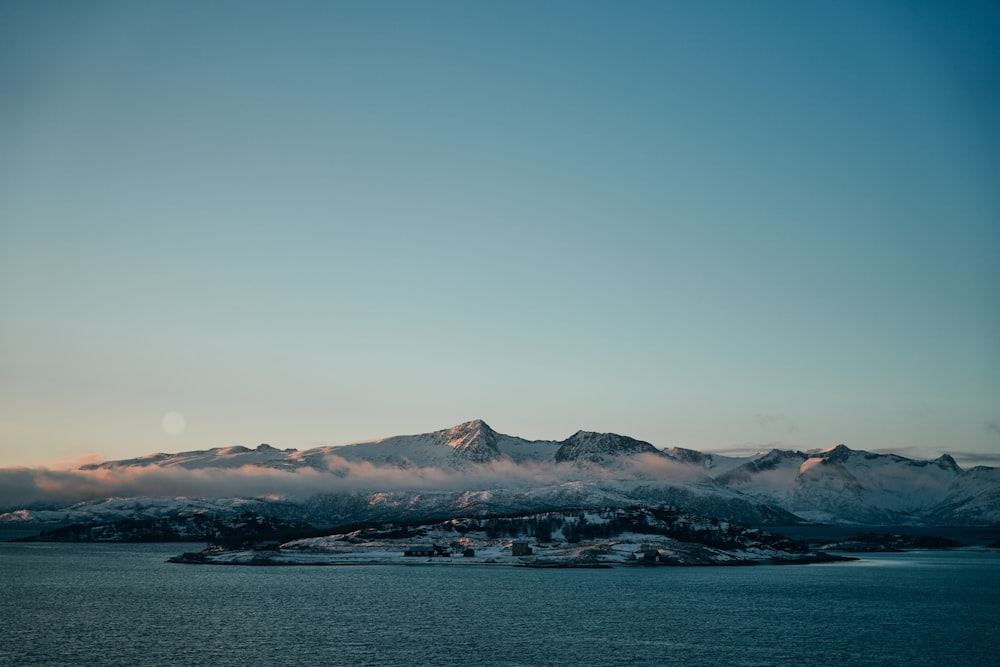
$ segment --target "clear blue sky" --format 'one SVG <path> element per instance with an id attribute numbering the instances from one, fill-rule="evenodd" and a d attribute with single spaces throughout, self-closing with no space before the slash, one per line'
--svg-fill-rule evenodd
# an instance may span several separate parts
<path id="1" fill-rule="evenodd" d="M 240 444 L 302 448 L 439 429 L 480 417 L 500 431 L 532 438 L 562 439 L 578 429 L 619 432 L 664 446 L 722 450 L 848 446 L 922 457 L 953 451 L 961 463 L 1000 462 L 1000 7 L 994 2 L 87 2 L 2 2 L 0 18 L 0 465 L 39 464 L 95 453 L 108 458 Z"/>

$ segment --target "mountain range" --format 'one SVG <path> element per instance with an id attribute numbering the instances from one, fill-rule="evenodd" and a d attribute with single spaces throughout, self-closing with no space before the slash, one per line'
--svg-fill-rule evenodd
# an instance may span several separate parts
<path id="1" fill-rule="evenodd" d="M 854 450 L 843 445 L 821 450 L 795 451 L 774 449 L 747 457 L 732 457 L 680 448 L 664 449 L 624 435 L 580 431 L 561 441 L 529 440 L 496 432 L 480 419 L 431 433 L 393 437 L 356 444 L 302 450 L 235 446 L 91 464 L 49 479 L 39 470 L 9 478 L 24 492 L 19 499 L 0 498 L 0 524 L 108 524 L 124 520 L 169 521 L 181 531 L 194 517 L 258 515 L 321 528 L 370 521 L 421 520 L 572 509 L 659 506 L 755 525 L 776 525 L 813 522 L 873 525 L 1000 525 L 1000 469 L 980 466 L 964 470 L 947 454 L 929 461 Z M 51 492 L 61 483 L 79 490 L 77 497 Z M 13 472 L 0 470 L 0 480 Z"/>

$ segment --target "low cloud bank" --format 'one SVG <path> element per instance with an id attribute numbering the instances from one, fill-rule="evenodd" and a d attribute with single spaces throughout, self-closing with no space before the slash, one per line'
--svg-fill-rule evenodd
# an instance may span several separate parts
<path id="1" fill-rule="evenodd" d="M 330 454 L 323 462 L 324 468 L 307 467 L 285 470 L 249 465 L 232 468 L 207 467 L 192 469 L 176 466 L 155 466 L 65 470 L 42 468 L 0 468 L 0 508 L 16 509 L 37 504 L 64 504 L 114 497 L 251 497 L 274 496 L 301 497 L 327 493 L 351 492 L 438 491 L 468 491 L 541 486 L 583 480 L 637 479 L 680 482 L 693 480 L 698 474 L 682 464 L 656 455 L 638 455 L 613 468 L 584 464 L 500 461 L 466 465 L 461 468 L 380 466 L 367 462 L 352 462 Z"/>

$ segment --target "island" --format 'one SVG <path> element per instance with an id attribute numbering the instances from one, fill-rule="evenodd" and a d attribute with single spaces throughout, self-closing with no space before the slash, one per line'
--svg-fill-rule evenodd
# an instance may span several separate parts
<path id="1" fill-rule="evenodd" d="M 636 566 L 719 566 L 823 563 L 854 559 L 825 551 L 812 549 L 808 544 L 760 529 L 665 508 L 634 507 L 621 509 L 544 512 L 511 516 L 475 518 L 464 517 L 423 524 L 382 523 L 327 535 L 286 541 L 264 540 L 210 545 L 202 551 L 185 553 L 171 558 L 169 562 L 191 564 L 272 566 L 291 565 L 426 565 L 457 566 L 495 565 L 540 568 Z"/>

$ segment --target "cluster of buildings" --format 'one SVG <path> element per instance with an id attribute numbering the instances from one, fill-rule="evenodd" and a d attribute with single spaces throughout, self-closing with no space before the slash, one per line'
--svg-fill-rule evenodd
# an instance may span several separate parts
<path id="1" fill-rule="evenodd" d="M 411 545 L 404 550 L 403 557 L 421 557 L 425 558 L 438 557 L 451 557 L 452 551 L 447 547 L 439 545 Z M 511 552 L 513 556 L 530 556 L 533 552 L 527 540 L 514 540 L 511 545 Z M 461 548 L 461 557 L 475 557 L 475 549 L 468 547 Z"/>

